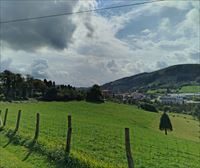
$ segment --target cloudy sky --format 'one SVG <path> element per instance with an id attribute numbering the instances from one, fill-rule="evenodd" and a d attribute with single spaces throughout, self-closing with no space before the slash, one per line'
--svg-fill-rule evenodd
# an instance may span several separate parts
<path id="1" fill-rule="evenodd" d="M 169 0 L 165 2 L 158 2 L 141 5 L 102 11 L 49 18 L 30 21 L 1 24 L 0 39 L 1 37 L 1 71 L 8 69 L 14 72 L 25 74 L 30 74 L 37 78 L 47 78 L 53 80 L 59 83 L 71 84 L 77 86 L 89 86 L 96 83 L 101 84 L 123 77 L 132 75 L 143 72 L 148 72 L 172 65 L 186 63 L 199 63 L 199 56 L 200 52 L 199 45 L 200 33 L 199 29 L 200 21 L 200 3 L 197 1 Z M 101 8 L 110 6 L 123 5 L 143 2 L 143 0 L 78 0 L 38 0 L 29 1 L 19 0 L 0 0 L 1 22 L 16 19 L 43 16 L 68 12 L 74 12 L 97 8 Z"/>

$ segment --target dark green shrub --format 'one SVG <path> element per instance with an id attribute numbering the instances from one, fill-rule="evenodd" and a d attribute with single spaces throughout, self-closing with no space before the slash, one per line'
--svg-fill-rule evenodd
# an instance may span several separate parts
<path id="1" fill-rule="evenodd" d="M 146 103 L 144 103 L 140 105 L 141 108 L 147 111 L 154 112 L 158 112 L 158 111 L 154 105 Z"/>

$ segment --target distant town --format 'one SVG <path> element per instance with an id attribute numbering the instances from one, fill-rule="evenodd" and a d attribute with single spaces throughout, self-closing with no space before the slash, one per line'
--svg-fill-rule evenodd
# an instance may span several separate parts
<path id="1" fill-rule="evenodd" d="M 170 112 L 171 111 L 179 113 L 189 114 L 194 116 L 194 117 L 198 115 L 196 112 L 200 105 L 200 101 L 199 96 L 200 98 L 200 92 L 182 93 L 171 93 L 173 92 L 168 90 L 162 91 L 157 90 L 151 91 L 145 91 L 137 90 L 132 92 L 122 93 L 113 93 L 112 91 L 108 90 L 102 90 L 102 94 L 105 102 L 106 101 L 110 100 L 119 103 L 121 103 L 133 105 L 137 105 L 139 109 L 140 108 L 143 108 L 144 110 L 156 112 L 160 111 L 164 111 L 166 110 Z"/>
<path id="2" fill-rule="evenodd" d="M 142 93 L 137 91 L 129 93 L 112 93 L 112 91 L 108 90 L 102 90 L 102 93 L 105 100 L 110 98 L 114 98 L 122 102 L 127 103 L 132 101 L 136 101 L 147 100 L 154 102 L 157 101 L 163 104 L 167 104 L 168 105 L 173 104 L 177 104 L 182 105 L 180 104 L 200 103 L 200 101 L 195 101 L 195 98 L 197 98 L 200 96 L 200 92 L 194 93 L 177 93 L 161 94 L 154 94 L 154 95 L 146 93 Z"/>

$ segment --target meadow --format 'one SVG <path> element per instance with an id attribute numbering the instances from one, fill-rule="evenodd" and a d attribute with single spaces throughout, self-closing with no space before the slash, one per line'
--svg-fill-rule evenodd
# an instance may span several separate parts
<path id="1" fill-rule="evenodd" d="M 178 91 L 181 93 L 196 93 L 200 92 L 200 86 L 196 85 L 191 85 L 193 86 L 184 86 Z"/>
<path id="2" fill-rule="evenodd" d="M 200 141 L 199 136 L 200 132 L 199 122 L 190 116 L 172 113 L 169 114 L 173 125 L 174 130 L 166 136 L 158 128 L 161 113 L 155 113 L 149 112 L 139 109 L 135 106 L 113 103 L 109 102 L 101 104 L 90 103 L 82 101 L 75 101 L 71 102 L 61 102 L 5 103 L 0 103 L 0 108 L 2 111 L 2 117 L 4 117 L 4 111 L 8 107 L 8 114 L 7 123 L 5 129 L 0 132 L 0 168 L 47 168 L 60 168 L 64 167 L 73 168 L 126 168 L 127 166 L 124 143 L 124 127 L 130 128 L 131 142 L 132 151 L 136 167 L 137 168 L 198 168 L 200 161 Z M 67 128 L 67 116 L 70 113 L 72 117 L 72 136 L 71 153 L 67 160 L 64 156 L 64 152 Z M 31 140 L 33 139 L 35 128 L 35 116 L 38 111 L 41 117 L 39 141 L 33 145 Z M 19 130 L 16 135 L 13 135 L 18 110 L 22 110 L 22 115 Z"/>

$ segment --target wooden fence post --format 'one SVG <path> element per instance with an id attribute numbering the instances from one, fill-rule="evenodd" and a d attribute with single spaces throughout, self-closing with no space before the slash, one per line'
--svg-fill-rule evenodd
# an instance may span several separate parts
<path id="1" fill-rule="evenodd" d="M 71 119 L 71 115 L 68 115 L 68 129 L 67 134 L 66 147 L 66 152 L 68 156 L 70 153 L 70 146 L 71 148 L 70 144 L 71 146 L 71 141 L 72 127 Z"/>
<path id="2" fill-rule="evenodd" d="M 16 123 L 16 127 L 14 132 L 16 133 L 18 131 L 20 122 L 21 114 L 21 110 L 19 110 L 18 113 L 17 122 Z"/>
<path id="3" fill-rule="evenodd" d="M 7 126 L 6 125 L 7 118 L 8 112 L 8 108 L 6 108 L 5 115 L 4 116 L 3 127 Z"/>
<path id="4" fill-rule="evenodd" d="M 36 141 L 38 139 L 39 135 L 40 119 L 40 115 L 38 112 L 36 115 L 36 123 L 35 132 L 34 141 Z"/>
<path id="5" fill-rule="evenodd" d="M 126 153 L 128 164 L 128 168 L 134 168 L 134 164 L 132 156 L 131 151 L 130 141 L 129 128 L 125 128 L 125 143 Z"/>
<path id="6" fill-rule="evenodd" d="M 2 118 L 1 117 L 1 113 L 2 111 L 0 109 L 0 114 L 1 124 L 3 124 Z M 1 126 L 1 125 L 0 124 L 0 126 Z"/>

